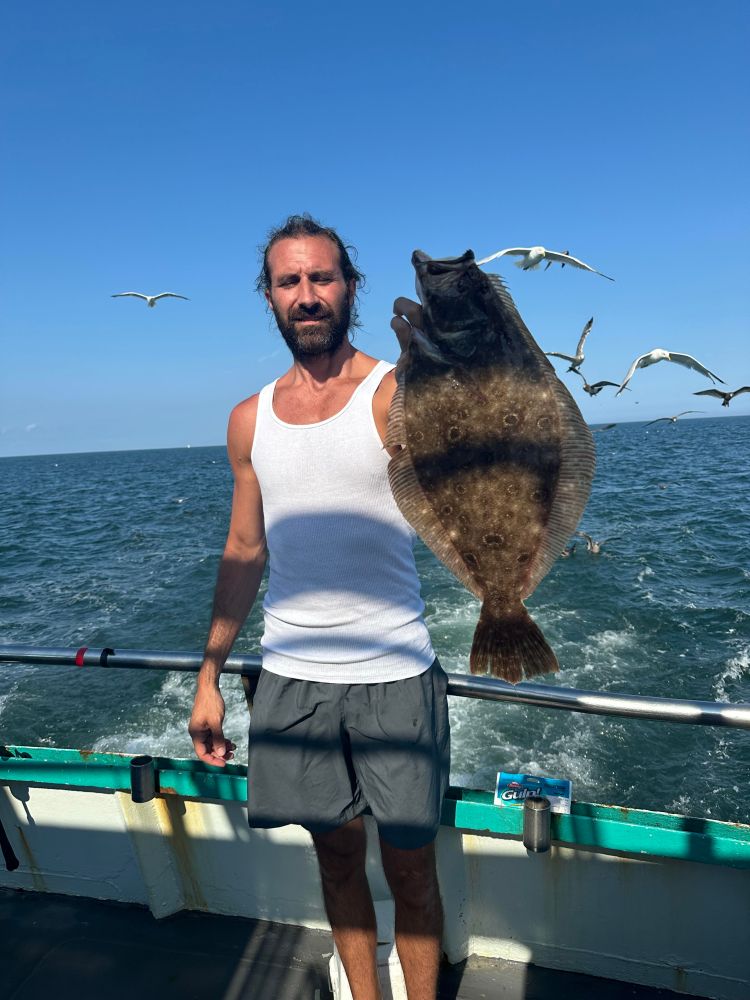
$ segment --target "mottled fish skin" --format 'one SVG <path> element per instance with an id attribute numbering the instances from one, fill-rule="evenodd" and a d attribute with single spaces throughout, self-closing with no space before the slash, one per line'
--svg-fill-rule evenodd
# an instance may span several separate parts
<path id="1" fill-rule="evenodd" d="M 398 388 L 391 407 L 387 445 L 399 449 L 389 464 L 391 487 L 402 513 L 438 557 L 483 603 L 469 661 L 473 673 L 491 673 L 512 682 L 558 669 L 556 657 L 522 603 L 548 571 L 578 523 L 589 494 L 594 468 L 594 442 L 577 406 L 530 334 L 500 279 L 480 271 L 470 250 L 458 259 L 434 260 L 417 250 L 413 257 L 424 318 L 422 336 L 413 337 L 397 368 Z"/>

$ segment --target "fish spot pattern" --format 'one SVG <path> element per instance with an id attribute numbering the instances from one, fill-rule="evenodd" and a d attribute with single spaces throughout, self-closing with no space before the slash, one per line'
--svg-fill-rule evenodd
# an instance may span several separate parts
<path id="1" fill-rule="evenodd" d="M 505 540 L 503 535 L 496 533 L 487 533 L 483 535 L 483 542 L 489 547 L 494 548 L 498 548 L 503 545 Z"/>

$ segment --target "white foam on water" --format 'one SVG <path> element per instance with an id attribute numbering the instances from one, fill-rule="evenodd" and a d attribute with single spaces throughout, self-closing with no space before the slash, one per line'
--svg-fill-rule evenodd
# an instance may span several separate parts
<path id="1" fill-rule="evenodd" d="M 590 645 L 593 649 L 608 652 L 616 651 L 631 647 L 635 644 L 636 638 L 634 628 L 630 627 L 623 630 L 605 630 L 593 636 Z"/>
<path id="2" fill-rule="evenodd" d="M 685 816 L 686 815 L 691 815 L 693 810 L 692 803 L 692 799 L 689 795 L 682 793 L 665 806 L 665 811 L 667 812 Z M 709 817 L 711 813 L 710 807 L 706 807 L 703 811 Z"/>
<path id="3" fill-rule="evenodd" d="M 743 676 L 750 673 L 750 645 L 739 651 L 737 656 L 731 658 L 725 663 L 724 667 L 715 679 L 712 689 L 715 696 L 715 701 L 730 703 L 731 699 L 727 688 L 741 680 Z"/>
<path id="4" fill-rule="evenodd" d="M 5 707 L 11 700 L 18 687 L 18 682 L 14 682 L 5 694 L 0 695 L 0 718 L 2 715 Z"/>
<path id="5" fill-rule="evenodd" d="M 438 628 L 442 626 L 459 624 L 474 625 L 478 618 L 480 606 L 479 602 L 474 599 L 469 599 L 465 602 L 456 602 L 450 599 L 433 600 L 433 610 L 425 617 L 425 621 L 429 628 Z"/>
<path id="6" fill-rule="evenodd" d="M 644 578 L 655 575 L 653 570 L 650 566 L 646 565 L 644 569 L 639 573 L 637 575 L 637 579 L 639 583 L 643 582 Z"/>

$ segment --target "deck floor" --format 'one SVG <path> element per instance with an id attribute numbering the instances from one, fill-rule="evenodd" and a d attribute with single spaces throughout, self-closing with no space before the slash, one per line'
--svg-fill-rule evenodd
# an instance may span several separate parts
<path id="1" fill-rule="evenodd" d="M 288 925 L 185 911 L 157 921 L 146 908 L 69 896 L 0 889 L 0 1000 L 131 1000 L 135 997 L 188 1000 L 277 1000 L 328 1000 L 327 962 L 331 952 L 331 934 Z M 685 996 L 572 973 L 562 973 L 531 966 L 473 958 L 456 966 L 443 964 L 438 1000 L 653 1000 Z"/>

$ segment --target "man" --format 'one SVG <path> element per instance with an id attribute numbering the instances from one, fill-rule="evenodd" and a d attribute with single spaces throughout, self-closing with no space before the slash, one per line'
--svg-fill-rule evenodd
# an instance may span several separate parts
<path id="1" fill-rule="evenodd" d="M 228 427 L 228 451 L 235 483 L 229 532 L 218 575 L 211 624 L 189 729 L 199 759 L 222 767 L 236 746 L 223 735 L 224 703 L 218 686 L 221 669 L 257 594 L 268 554 L 271 571 L 264 606 L 263 665 L 251 715 L 248 768 L 248 815 L 253 828 L 299 823 L 311 832 L 318 857 L 326 909 L 355 1000 L 381 998 L 377 976 L 375 914 L 365 872 L 366 840 L 362 812 L 369 806 L 378 825 L 384 870 L 395 900 L 396 942 L 410 1000 L 433 1000 L 436 994 L 443 917 L 435 868 L 434 841 L 448 775 L 449 742 L 445 675 L 436 659 L 426 629 L 412 549 L 414 535 L 394 503 L 387 480 L 388 455 L 384 447 L 388 410 L 395 388 L 393 367 L 354 348 L 347 334 L 356 318 L 355 297 L 361 278 L 338 234 L 306 216 L 293 216 L 269 237 L 259 282 L 293 359 L 287 373 L 233 409 Z M 394 308 L 415 325 L 421 317 L 416 303 L 398 299 Z M 408 339 L 410 323 L 395 316 L 392 324 L 403 346 Z"/>

